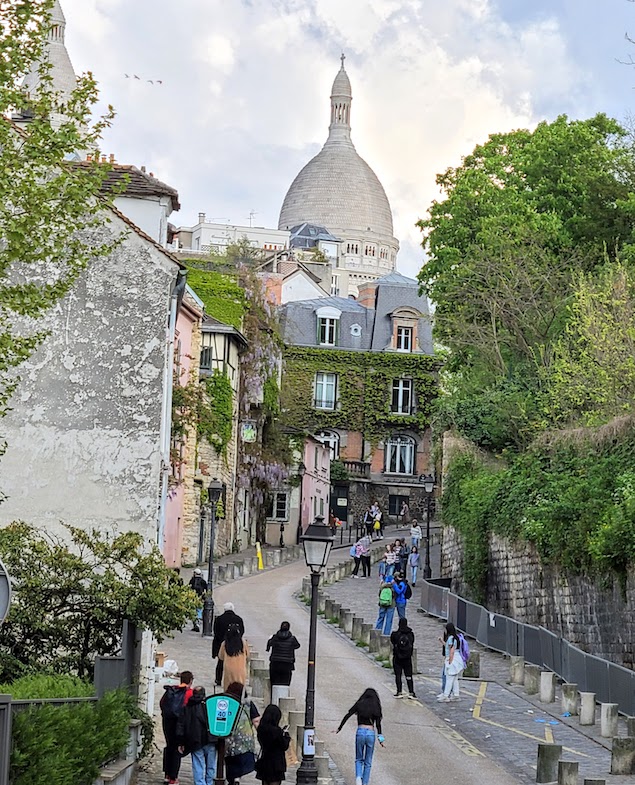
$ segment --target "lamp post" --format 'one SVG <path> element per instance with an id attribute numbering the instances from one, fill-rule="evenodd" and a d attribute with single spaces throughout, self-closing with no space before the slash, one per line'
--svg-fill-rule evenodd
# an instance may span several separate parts
<path id="1" fill-rule="evenodd" d="M 431 578 L 432 574 L 430 560 L 430 531 L 431 509 L 431 501 L 435 486 L 435 478 L 433 474 L 427 475 L 424 474 L 419 477 L 419 481 L 423 484 L 426 495 L 427 506 L 426 529 L 426 543 L 425 560 L 423 574 L 424 579 L 427 580 Z"/>
<path id="2" fill-rule="evenodd" d="M 214 478 L 208 487 L 208 499 L 210 506 L 210 537 L 208 563 L 207 591 L 204 599 L 202 633 L 202 637 L 212 637 L 213 633 L 214 602 L 213 597 L 213 577 L 214 555 L 214 545 L 217 505 L 222 493 L 223 485 L 217 478 Z"/>
<path id="3" fill-rule="evenodd" d="M 302 514 L 303 492 L 303 480 L 306 473 L 306 466 L 303 461 L 300 461 L 297 471 L 297 475 L 300 481 L 299 486 L 300 491 L 299 496 L 299 505 L 298 520 L 296 538 L 296 544 L 300 544 L 302 533 Z"/>
<path id="4" fill-rule="evenodd" d="M 314 706 L 315 700 L 315 667 L 317 624 L 317 592 L 321 573 L 327 562 L 334 539 L 329 527 L 325 525 L 323 516 L 316 516 L 315 521 L 308 526 L 302 537 L 302 541 L 306 563 L 311 572 L 311 593 L 310 622 L 304 731 L 302 760 L 296 774 L 297 785 L 317 785 L 318 773 L 314 758 L 315 754 Z"/>

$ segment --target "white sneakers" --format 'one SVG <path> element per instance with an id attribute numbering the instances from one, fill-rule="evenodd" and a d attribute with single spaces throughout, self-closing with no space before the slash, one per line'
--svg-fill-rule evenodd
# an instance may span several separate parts
<path id="1" fill-rule="evenodd" d="M 362 785 L 362 778 L 360 777 L 356 777 L 356 785 Z"/>

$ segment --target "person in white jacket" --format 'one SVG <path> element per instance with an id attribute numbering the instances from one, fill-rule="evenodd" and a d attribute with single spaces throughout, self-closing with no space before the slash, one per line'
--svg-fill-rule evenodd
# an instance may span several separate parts
<path id="1" fill-rule="evenodd" d="M 423 535 L 422 530 L 416 519 L 413 519 L 410 531 L 411 541 L 411 547 L 415 546 L 418 548 Z"/>

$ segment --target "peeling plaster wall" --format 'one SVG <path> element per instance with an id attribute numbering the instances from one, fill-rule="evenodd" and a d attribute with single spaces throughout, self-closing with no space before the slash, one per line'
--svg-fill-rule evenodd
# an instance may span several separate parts
<path id="1" fill-rule="evenodd" d="M 82 528 L 140 532 L 148 542 L 156 542 L 161 463 L 160 440 L 164 370 L 167 360 L 167 331 L 170 295 L 178 270 L 177 264 L 146 240 L 131 231 L 121 219 L 112 216 L 110 225 L 101 229 L 105 236 L 126 232 L 126 240 L 108 257 L 94 261 L 63 301 L 36 325 L 51 332 L 30 360 L 19 368 L 22 380 L 11 402 L 13 409 L 0 424 L 0 429 L 9 446 L 0 462 L 0 490 L 9 497 L 0 507 L 0 526 L 21 519 L 55 533 L 62 533 L 61 521 Z"/>

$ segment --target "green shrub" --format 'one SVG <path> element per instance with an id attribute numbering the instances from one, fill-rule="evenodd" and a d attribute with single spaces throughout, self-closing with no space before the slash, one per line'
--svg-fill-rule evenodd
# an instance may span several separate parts
<path id="1" fill-rule="evenodd" d="M 29 674 L 7 684 L 0 684 L 0 694 L 10 694 L 14 700 L 27 699 L 85 697 L 92 697 L 94 693 L 94 688 L 92 684 L 78 677 L 70 675 L 45 674 Z"/>

